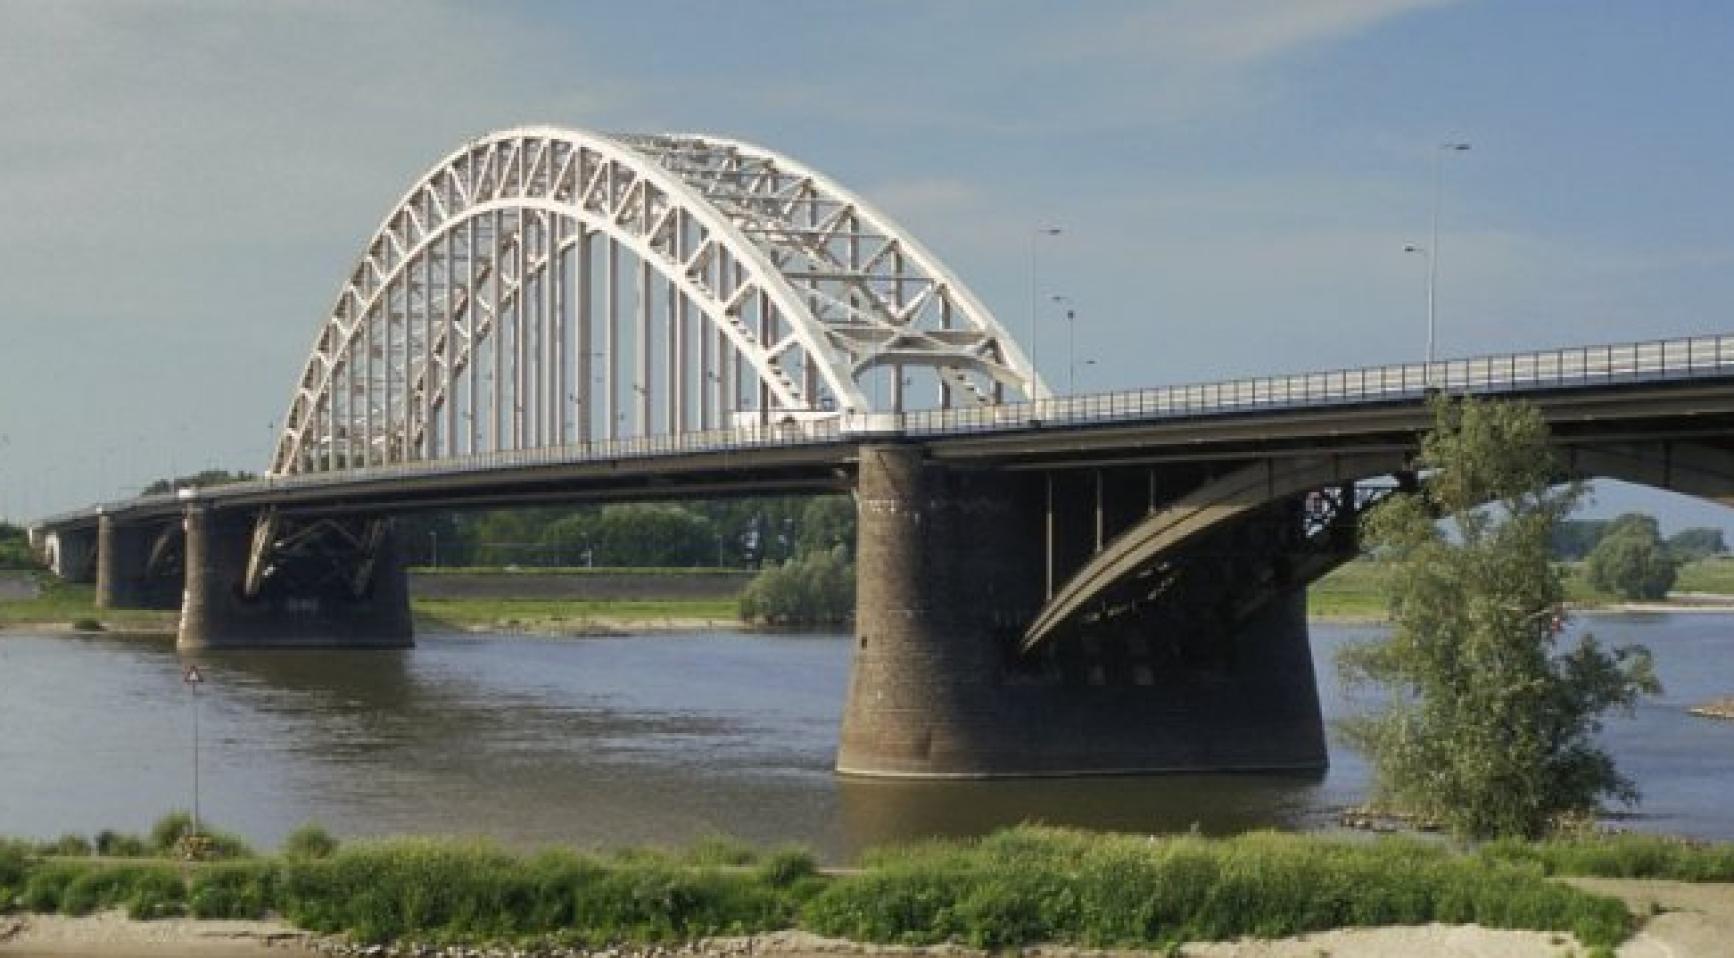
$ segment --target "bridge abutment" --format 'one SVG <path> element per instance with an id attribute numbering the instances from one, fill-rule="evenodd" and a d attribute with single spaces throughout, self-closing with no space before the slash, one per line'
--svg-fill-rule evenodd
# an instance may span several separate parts
<path id="1" fill-rule="evenodd" d="M 182 649 L 333 648 L 402 648 L 414 644 L 406 573 L 389 530 L 352 558 L 334 560 L 325 549 L 311 561 L 287 561 L 250 596 L 245 582 L 256 518 L 252 512 L 194 508 L 185 517 L 186 583 L 177 645 Z"/>
<path id="2" fill-rule="evenodd" d="M 861 448 L 858 494 L 859 526 L 856 645 L 836 767 L 845 774 L 888 777 L 975 777 L 1201 771 L 1318 770 L 1328 762 L 1305 618 L 1304 588 L 1283 593 L 1223 635 L 1175 637 L 1102 627 L 1046 654 L 1027 658 L 1015 652 L 1024 629 L 1045 598 L 1049 541 L 1066 542 L 1052 533 L 1045 477 L 1038 473 L 956 469 L 926 462 L 918 446 L 878 445 Z M 1183 663 L 1165 647 L 1208 646 L 1207 663 Z"/>

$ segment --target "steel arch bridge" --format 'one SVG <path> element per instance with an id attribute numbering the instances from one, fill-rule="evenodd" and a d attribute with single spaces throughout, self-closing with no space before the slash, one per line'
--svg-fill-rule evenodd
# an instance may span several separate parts
<path id="1" fill-rule="evenodd" d="M 524 127 L 480 137 L 447 156 L 404 194 L 365 246 L 317 335 L 291 399 L 268 472 L 278 476 L 720 428 L 785 428 L 846 414 L 970 407 L 1049 397 L 1049 391 L 1005 328 L 949 269 L 890 219 L 829 178 L 785 156 L 743 142 L 697 135 L 608 135 L 556 127 Z"/>

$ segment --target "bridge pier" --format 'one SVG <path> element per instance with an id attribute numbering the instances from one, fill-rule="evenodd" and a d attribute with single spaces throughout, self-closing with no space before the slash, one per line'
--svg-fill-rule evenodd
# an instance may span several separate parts
<path id="1" fill-rule="evenodd" d="M 966 777 L 1323 769 L 1327 758 L 1306 625 L 1304 586 L 1282 594 L 1226 634 L 1155 643 L 1164 636 L 1103 630 L 1045 656 L 1019 657 L 1017 643 L 1045 596 L 1048 520 L 1046 478 L 1038 473 L 964 470 L 927 463 L 916 446 L 872 445 L 861 448 L 858 493 L 859 525 L 856 645 L 837 761 L 841 773 L 885 777 Z M 1160 655 L 1160 646 L 1208 645 L 1211 661 L 1197 668 Z"/>
<path id="2" fill-rule="evenodd" d="M 414 644 L 408 598 L 407 575 L 388 530 L 364 552 L 334 558 L 332 550 L 320 550 L 311 559 L 284 558 L 276 572 L 250 597 L 245 587 L 250 547 L 258 516 L 249 511 L 223 511 L 196 506 L 185 517 L 186 583 L 177 646 L 183 649 L 333 648 L 403 648 Z"/>
<path id="3" fill-rule="evenodd" d="M 182 593 L 179 577 L 172 575 L 153 575 L 151 567 L 152 551 L 162 530 L 160 523 L 154 525 L 125 522 L 111 515 L 99 516 L 96 544 L 95 606 L 104 609 L 178 609 Z"/>
<path id="4" fill-rule="evenodd" d="M 73 583 L 89 583 L 95 581 L 97 544 L 98 535 L 96 530 L 84 527 L 60 529 L 52 533 L 46 545 L 52 570 L 62 580 Z"/>

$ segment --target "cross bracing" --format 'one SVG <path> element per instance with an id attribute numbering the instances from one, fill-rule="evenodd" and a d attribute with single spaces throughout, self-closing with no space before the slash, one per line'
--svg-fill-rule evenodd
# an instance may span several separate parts
<path id="1" fill-rule="evenodd" d="M 319 332 L 290 403 L 271 469 L 273 475 L 355 468 L 630 437 L 811 422 L 845 414 L 976 407 L 1049 394 L 1005 329 L 943 264 L 882 214 L 817 172 L 767 150 L 734 141 L 686 135 L 603 135 L 556 128 L 525 128 L 479 138 L 451 154 L 407 192 L 368 242 Z"/>

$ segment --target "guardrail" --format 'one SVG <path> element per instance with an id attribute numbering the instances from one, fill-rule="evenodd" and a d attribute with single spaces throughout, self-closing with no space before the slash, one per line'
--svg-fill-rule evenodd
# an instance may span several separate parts
<path id="1" fill-rule="evenodd" d="M 842 415 L 781 424 L 618 439 L 288 475 L 108 503 L 44 518 L 36 526 L 51 526 L 87 519 L 102 512 L 156 507 L 179 501 L 217 500 L 264 492 L 336 485 L 358 485 L 432 475 L 443 475 L 855 441 L 876 436 L 926 438 L 978 433 L 1232 414 L 1250 411 L 1418 399 L 1435 390 L 1455 394 L 1492 394 L 1734 375 L 1734 335 L 1715 335 L 1476 357 L 1431 363 L 1363 367 L 1285 376 L 1260 377 L 1037 400 L 974 408 Z"/>

